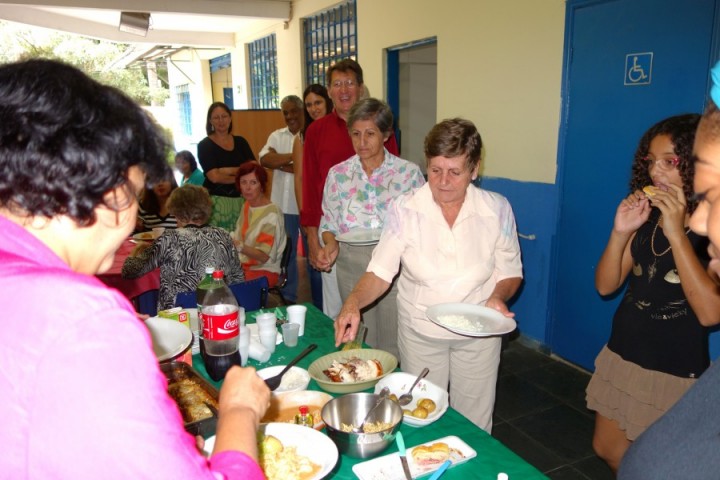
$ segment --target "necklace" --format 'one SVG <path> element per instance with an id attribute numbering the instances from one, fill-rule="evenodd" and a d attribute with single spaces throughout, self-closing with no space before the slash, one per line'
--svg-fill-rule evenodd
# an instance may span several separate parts
<path id="1" fill-rule="evenodd" d="M 668 253 L 672 248 L 671 244 L 667 249 L 660 253 L 657 253 L 654 243 L 657 231 L 659 224 L 662 220 L 662 215 L 660 215 L 654 227 L 653 232 L 651 238 L 651 250 L 655 257 L 660 257 Z M 688 234 L 691 229 L 687 228 L 685 233 Z"/>

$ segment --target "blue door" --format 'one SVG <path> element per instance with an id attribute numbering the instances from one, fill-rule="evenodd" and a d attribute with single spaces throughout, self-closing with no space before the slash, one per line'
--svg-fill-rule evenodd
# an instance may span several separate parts
<path id="1" fill-rule="evenodd" d="M 588 369 L 593 369 L 593 360 L 608 338 L 613 314 L 621 294 L 610 300 L 600 298 L 594 287 L 595 267 L 608 239 L 617 205 L 627 194 L 633 154 L 642 133 L 659 119 L 675 114 L 702 111 L 706 95 L 713 40 L 713 24 L 716 0 L 635 0 L 577 1 L 569 0 L 567 4 L 563 101 L 559 161 L 559 219 L 554 258 L 557 273 L 549 335 L 551 347 L 555 353 Z"/>

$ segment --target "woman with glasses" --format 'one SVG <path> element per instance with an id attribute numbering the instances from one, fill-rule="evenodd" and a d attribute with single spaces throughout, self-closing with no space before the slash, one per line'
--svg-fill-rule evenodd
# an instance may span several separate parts
<path id="1" fill-rule="evenodd" d="M 235 179 L 238 169 L 242 163 L 256 160 L 248 143 L 243 137 L 232 134 L 231 110 L 223 102 L 215 102 L 208 108 L 206 127 L 207 137 L 198 144 L 198 158 L 205 175 L 204 187 L 208 189 L 213 201 L 213 211 L 209 224 L 220 227 L 232 232 L 242 207 L 242 198 L 235 184 Z"/>
<path id="2" fill-rule="evenodd" d="M 643 135 L 635 154 L 629 195 L 618 206 L 609 241 L 596 269 L 595 284 L 600 295 L 612 295 L 627 283 L 627 289 L 614 317 L 610 339 L 597 358 L 595 364 L 596 370 L 587 388 L 587 406 L 597 412 L 593 444 L 596 453 L 616 472 L 627 448 L 642 432 L 672 406 L 709 366 L 707 326 L 717 323 L 720 313 L 720 297 L 717 286 L 707 272 L 709 260 L 707 252 L 708 240 L 688 230 L 689 217 L 697 205 L 692 196 L 694 170 L 692 154 L 693 142 L 700 115 L 688 114 L 671 117 L 656 124 Z"/>

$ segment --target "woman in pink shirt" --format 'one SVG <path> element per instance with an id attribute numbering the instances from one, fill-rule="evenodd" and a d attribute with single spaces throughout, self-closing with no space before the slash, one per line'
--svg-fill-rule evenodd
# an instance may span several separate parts
<path id="1" fill-rule="evenodd" d="M 184 431 L 181 415 L 166 391 L 167 383 L 152 352 L 150 336 L 126 299 L 93 276 L 110 268 L 115 251 L 133 229 L 138 208 L 136 196 L 147 178 L 160 179 L 167 168 L 165 141 L 147 114 L 119 91 L 95 82 L 73 67 L 44 59 L 0 66 L 0 206 L 0 303 L 3 307 L 3 333 L 0 337 L 1 444 L 0 471 L 5 478 L 64 478 L 85 479 L 146 478 L 159 479 L 264 478 L 257 462 L 256 429 L 269 403 L 269 391 L 252 369 L 233 368 L 227 375 L 221 392 L 216 444 L 209 460 L 199 453 L 193 437 Z"/>

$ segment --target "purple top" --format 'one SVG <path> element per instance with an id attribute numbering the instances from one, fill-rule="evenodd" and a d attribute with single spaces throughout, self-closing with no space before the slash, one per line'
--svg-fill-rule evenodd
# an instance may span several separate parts
<path id="1" fill-rule="evenodd" d="M 44 244 L 24 229 L 0 215 L 0 302 L 2 306 L 3 332 L 0 336 L 0 443 L 4 450 L 0 458 L 0 472 L 8 478 L 38 478 L 111 479 L 142 478 L 165 479 L 191 478 L 264 479 L 262 471 L 251 458 L 240 452 L 223 452 L 207 460 L 196 450 L 194 438 L 184 431 L 182 417 L 174 402 L 166 393 L 167 383 L 152 352 L 150 335 L 126 299 L 118 292 L 108 288 L 96 278 L 74 272 Z"/>

